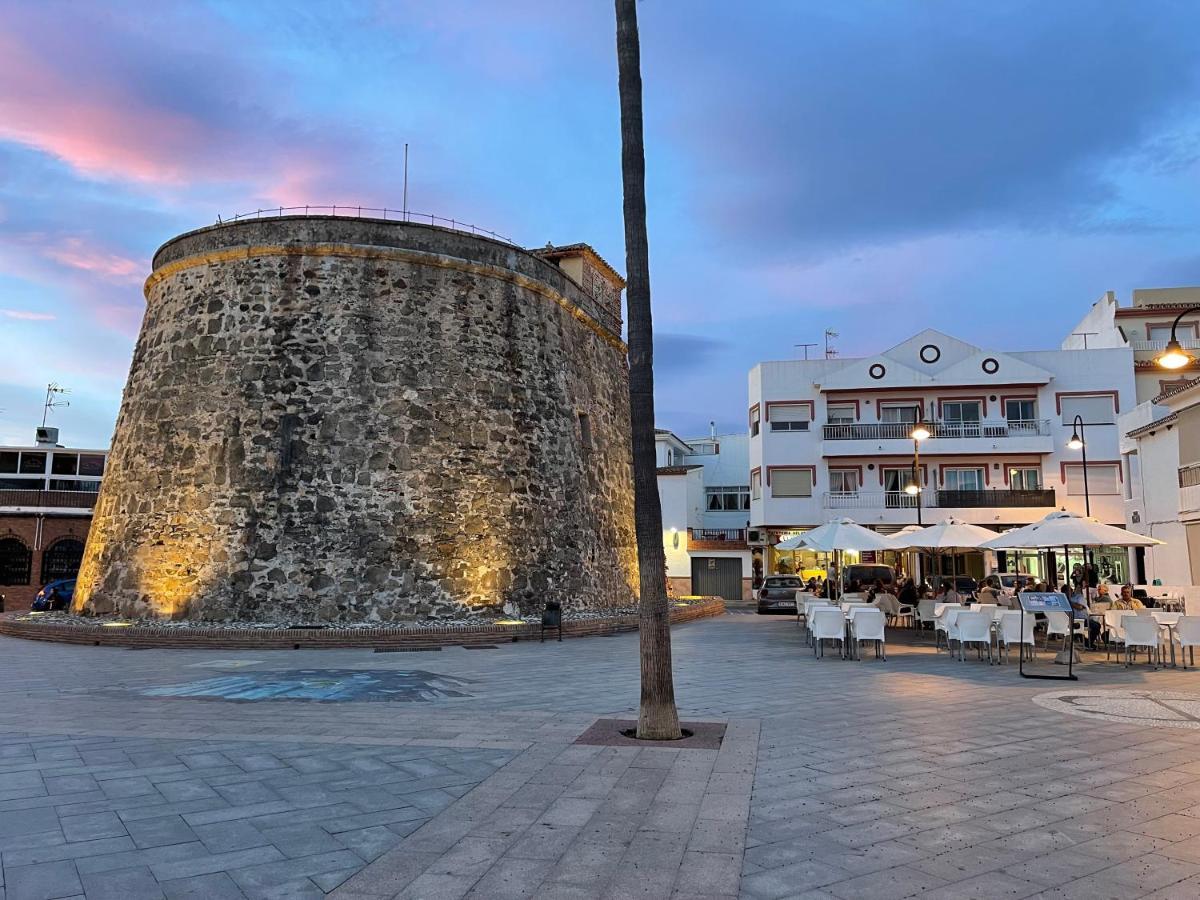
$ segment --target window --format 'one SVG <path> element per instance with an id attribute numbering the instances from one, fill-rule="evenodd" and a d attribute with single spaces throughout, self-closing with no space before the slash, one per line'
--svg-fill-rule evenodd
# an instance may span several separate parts
<path id="1" fill-rule="evenodd" d="M 944 489 L 952 491 L 982 491 L 984 487 L 984 470 L 980 468 L 965 468 L 957 469 L 951 468 L 943 470 Z"/>
<path id="2" fill-rule="evenodd" d="M 78 474 L 81 476 L 87 476 L 98 477 L 104 474 L 106 458 L 103 454 L 82 454 L 79 458 L 79 467 Z"/>
<path id="3" fill-rule="evenodd" d="M 892 493 L 903 492 L 906 487 L 914 483 L 914 473 L 911 467 L 905 468 L 891 468 L 883 469 L 882 473 L 885 492 Z"/>
<path id="4" fill-rule="evenodd" d="M 26 545 L 18 539 L 9 537 L 0 539 L 0 585 L 29 585 L 31 576 L 32 553 Z"/>
<path id="5" fill-rule="evenodd" d="M 61 453 L 57 452 L 52 455 L 51 462 L 51 474 L 58 475 L 66 475 L 73 476 L 77 474 L 78 458 L 77 454 Z"/>
<path id="6" fill-rule="evenodd" d="M 888 424 L 912 424 L 916 422 L 918 413 L 916 404 L 910 403 L 902 405 L 883 405 L 880 410 L 880 422 Z"/>
<path id="7" fill-rule="evenodd" d="M 841 494 L 852 495 L 857 493 L 859 472 L 853 469 L 847 470 L 831 469 L 829 473 L 830 485 L 830 492 Z"/>
<path id="8" fill-rule="evenodd" d="M 1085 425 L 1096 424 L 1115 424 L 1115 404 L 1113 395 L 1104 395 L 1100 396 L 1087 396 L 1061 397 L 1062 425 L 1072 426 L 1076 415 L 1080 416 Z"/>
<path id="9" fill-rule="evenodd" d="M 779 469 L 771 472 L 770 479 L 772 497 L 811 497 L 813 488 L 813 473 L 811 469 Z"/>
<path id="10" fill-rule="evenodd" d="M 751 498 L 755 500 L 761 499 L 762 493 L 762 474 L 760 470 L 756 470 L 751 472 Z"/>
<path id="11" fill-rule="evenodd" d="M 981 403 L 977 401 L 944 401 L 941 406 L 943 420 L 948 423 L 977 423 L 981 421 Z"/>
<path id="12" fill-rule="evenodd" d="M 0 473 L 10 474 L 14 474 L 18 472 L 19 453 L 15 451 L 0 451 Z"/>
<path id="13" fill-rule="evenodd" d="M 852 404 L 840 404 L 836 405 L 830 405 L 827 410 L 827 420 L 828 424 L 837 424 L 841 425 L 850 424 L 854 424 L 856 419 L 855 406 Z"/>
<path id="14" fill-rule="evenodd" d="M 60 538 L 43 552 L 41 578 L 41 583 L 45 584 L 53 580 L 76 578 L 84 551 L 84 543 L 74 538 Z"/>
<path id="15" fill-rule="evenodd" d="M 807 404 L 772 404 L 769 413 L 770 424 L 772 432 L 781 431 L 809 431 L 812 407 Z"/>
<path id="16" fill-rule="evenodd" d="M 0 490 L 43 490 L 44 484 L 43 479 L 34 479 L 8 478 L 0 477 Z"/>
<path id="17" fill-rule="evenodd" d="M 1124 490 L 1123 495 L 1125 499 L 1133 499 L 1133 485 L 1140 480 L 1140 460 L 1137 449 L 1123 455 L 1123 477 Z"/>
<path id="18" fill-rule="evenodd" d="M 49 489 L 53 491 L 68 491 L 98 493 L 100 486 L 100 481 L 86 481 L 74 479 L 57 479 L 51 478 L 49 484 Z"/>
<path id="19" fill-rule="evenodd" d="M 1180 378 L 1169 380 L 1159 380 L 1159 393 L 1163 394 L 1177 390 L 1190 385 L 1192 380 L 1187 378 Z"/>
<path id="20" fill-rule="evenodd" d="M 1005 403 L 1005 413 L 1006 419 L 1009 424 L 1018 422 L 1023 423 L 1028 423 L 1036 420 L 1036 401 L 1032 399 L 1007 399 Z"/>
<path id="21" fill-rule="evenodd" d="M 1111 464 L 1089 464 L 1087 468 L 1087 493 L 1091 496 L 1116 495 L 1120 494 L 1119 471 L 1118 466 Z M 1084 497 L 1084 468 L 1082 463 L 1066 465 L 1067 495 Z"/>
<path id="22" fill-rule="evenodd" d="M 709 512 L 749 510 L 750 506 L 750 486 L 712 486 L 706 488 L 706 507 Z"/>
<path id="23" fill-rule="evenodd" d="M 1009 469 L 1009 487 L 1013 490 L 1037 490 L 1041 488 L 1041 473 L 1039 467 L 1014 467 Z"/>
<path id="24" fill-rule="evenodd" d="M 44 474 L 46 470 L 47 454 L 44 452 L 21 452 L 20 466 L 19 470 L 21 474 Z"/>
<path id="25" fill-rule="evenodd" d="M 757 436 L 760 432 L 760 407 L 756 405 L 750 409 L 750 433 L 752 437 Z"/>
<path id="26" fill-rule="evenodd" d="M 1170 324 L 1160 324 L 1158 325 L 1149 325 L 1147 331 L 1147 339 L 1151 341 L 1168 341 L 1171 337 L 1172 328 Z M 1181 340 L 1191 339 L 1197 337 L 1197 324 L 1193 322 L 1180 322 L 1176 332 L 1176 337 Z"/>
<path id="27" fill-rule="evenodd" d="M 585 450 L 590 450 L 592 447 L 592 435 L 589 415 L 585 413 L 578 413 L 581 446 Z"/>

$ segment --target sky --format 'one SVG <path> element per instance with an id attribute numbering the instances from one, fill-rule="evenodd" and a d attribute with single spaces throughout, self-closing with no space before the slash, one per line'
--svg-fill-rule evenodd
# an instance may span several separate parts
<path id="1" fill-rule="evenodd" d="M 1165 0 L 1006 1 L 644 0 L 638 4 L 643 59 L 651 279 L 656 329 L 657 423 L 685 435 L 744 430 L 748 369 L 760 360 L 794 358 L 831 328 L 842 356 L 870 356 L 929 326 L 999 351 L 1055 348 L 1095 300 L 1111 289 L 1126 303 L 1133 288 L 1200 284 L 1200 108 L 1198 104 L 1200 4 Z M 410 144 L 409 208 L 488 227 L 528 247 L 586 241 L 623 272 L 619 127 L 613 8 L 606 0 L 154 1 L 0 0 L 0 443 L 27 443 L 41 420 L 46 383 L 65 385 L 70 403 L 49 416 L 71 446 L 107 447 L 144 307 L 142 288 L 154 250 L 173 235 L 233 214 L 282 205 L 401 206 L 403 145 Z"/>

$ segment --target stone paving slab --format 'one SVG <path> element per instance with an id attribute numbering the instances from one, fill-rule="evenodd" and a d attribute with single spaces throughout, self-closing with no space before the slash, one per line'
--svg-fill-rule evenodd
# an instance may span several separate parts
<path id="1" fill-rule="evenodd" d="M 685 719 L 729 723 L 721 751 L 584 747 L 571 744 L 595 719 L 630 717 L 637 698 L 636 636 L 420 655 L 420 669 L 461 682 L 463 696 L 413 703 L 228 702 L 143 695 L 146 687 L 194 682 L 215 663 L 264 673 L 316 669 L 406 671 L 410 658 L 357 651 L 125 651 L 0 640 L 0 865 L 7 897 L 84 891 L 90 896 L 226 897 L 355 895 L 362 896 L 726 897 L 871 896 L 1195 897 L 1200 879 L 1200 730 L 1085 718 L 1033 700 L 1061 686 L 1019 680 L 1014 667 L 953 660 L 924 641 L 892 640 L 888 661 L 814 660 L 793 620 L 739 614 L 675 629 L 676 693 Z M 1200 695 L 1200 672 L 1106 665 L 1085 652 L 1079 684 L 1088 690 Z"/>

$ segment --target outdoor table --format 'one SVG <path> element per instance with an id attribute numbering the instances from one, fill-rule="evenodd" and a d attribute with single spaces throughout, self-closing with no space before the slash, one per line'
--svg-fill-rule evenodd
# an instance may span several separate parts
<path id="1" fill-rule="evenodd" d="M 1151 615 L 1158 623 L 1162 627 L 1167 629 L 1168 635 L 1167 640 L 1170 648 L 1171 666 L 1177 667 L 1174 643 L 1174 630 L 1178 623 L 1183 613 L 1176 612 L 1162 611 L 1156 609 L 1151 611 Z"/>

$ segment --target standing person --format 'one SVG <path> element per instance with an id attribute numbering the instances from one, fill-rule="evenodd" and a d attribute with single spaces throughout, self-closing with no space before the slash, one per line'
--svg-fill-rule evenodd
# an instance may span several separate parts
<path id="1" fill-rule="evenodd" d="M 1086 590 L 1076 590 L 1069 599 L 1072 610 L 1073 620 L 1086 622 L 1087 633 L 1085 639 L 1085 648 L 1089 650 L 1096 650 L 1096 641 L 1101 628 L 1099 621 L 1091 618 L 1088 595 Z"/>

